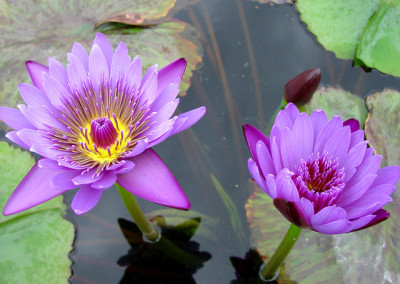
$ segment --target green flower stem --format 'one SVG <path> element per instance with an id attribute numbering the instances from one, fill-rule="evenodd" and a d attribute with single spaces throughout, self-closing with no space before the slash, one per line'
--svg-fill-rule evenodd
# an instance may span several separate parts
<path id="1" fill-rule="evenodd" d="M 301 233 L 302 229 L 292 224 L 291 224 L 284 238 L 281 242 L 279 246 L 274 253 L 262 267 L 260 273 L 260 274 L 264 279 L 262 280 L 268 281 L 275 280 L 277 272 L 281 264 L 285 259 L 295 244 L 298 238 Z"/>
<path id="2" fill-rule="evenodd" d="M 133 194 L 123 188 L 123 187 L 116 183 L 117 189 L 125 205 L 133 220 L 143 234 L 145 238 L 151 242 L 157 242 L 160 237 L 160 233 L 154 227 L 143 213 L 140 208 Z"/>
<path id="3" fill-rule="evenodd" d="M 159 231 L 155 229 L 148 219 L 143 213 L 140 208 L 133 194 L 123 188 L 123 187 L 116 183 L 116 187 L 125 205 L 133 220 L 141 231 L 145 239 L 151 242 L 161 250 L 165 254 L 174 260 L 183 265 L 190 266 L 192 267 L 201 265 L 205 260 L 205 259 L 189 253 L 181 249 L 174 244 L 170 241 L 161 235 Z"/>

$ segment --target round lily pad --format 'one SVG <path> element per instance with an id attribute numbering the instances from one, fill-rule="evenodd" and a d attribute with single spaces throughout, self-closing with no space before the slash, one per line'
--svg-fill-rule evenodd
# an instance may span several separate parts
<path id="1" fill-rule="evenodd" d="M 70 267 L 72 263 L 67 256 L 72 249 L 75 234 L 74 226 L 68 221 L 64 219 L 65 213 L 65 207 L 62 196 L 18 214 L 9 216 L 0 215 L 0 283 L 67 283 L 71 273 Z M 2 210 L 7 200 L 17 185 L 35 163 L 30 154 L 10 146 L 5 142 L 0 142 L 0 209 Z"/>

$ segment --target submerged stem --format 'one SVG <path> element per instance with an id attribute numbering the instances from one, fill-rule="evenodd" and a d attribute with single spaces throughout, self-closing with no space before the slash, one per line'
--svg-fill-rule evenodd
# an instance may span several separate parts
<path id="1" fill-rule="evenodd" d="M 295 244 L 302 230 L 302 229 L 292 224 L 291 224 L 285 236 L 281 242 L 279 246 L 274 253 L 268 260 L 261 268 L 260 272 L 260 276 L 266 281 L 271 281 L 277 279 L 277 272 L 281 264 L 285 259 Z"/>
<path id="2" fill-rule="evenodd" d="M 160 239 L 160 235 L 159 231 L 155 229 L 148 219 L 143 213 L 140 208 L 133 194 L 123 188 L 123 187 L 116 183 L 116 187 L 127 209 L 133 220 L 136 224 L 142 233 L 145 239 L 151 242 L 156 242 Z"/>

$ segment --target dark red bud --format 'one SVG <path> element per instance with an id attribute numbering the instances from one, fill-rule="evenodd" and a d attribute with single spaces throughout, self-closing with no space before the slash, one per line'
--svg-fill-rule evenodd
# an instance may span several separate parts
<path id="1" fill-rule="evenodd" d="M 303 105 L 309 102 L 313 94 L 316 90 L 320 82 L 321 76 L 321 72 L 320 68 L 315 68 L 303 72 L 298 75 L 287 82 L 284 88 L 284 99 L 287 103 L 291 102 L 297 105 Z"/>

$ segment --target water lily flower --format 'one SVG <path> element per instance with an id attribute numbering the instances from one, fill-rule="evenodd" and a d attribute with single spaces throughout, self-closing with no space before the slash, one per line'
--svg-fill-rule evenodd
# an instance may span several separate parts
<path id="1" fill-rule="evenodd" d="M 400 167 L 394 166 L 380 168 L 382 156 L 373 154 L 373 148 L 367 147 L 367 142 L 364 138 L 364 131 L 360 130 L 357 120 L 351 119 L 344 122 L 340 117 L 336 116 L 329 120 L 323 110 L 316 110 L 311 115 L 300 113 L 294 104 L 289 103 L 286 107 L 277 114 L 269 139 L 260 131 L 250 125 L 244 125 L 244 134 L 252 157 L 248 161 L 248 167 L 252 176 L 259 186 L 271 197 L 276 208 L 291 222 L 298 227 L 311 229 L 315 231 L 327 234 L 338 234 L 363 229 L 376 224 L 388 218 L 390 213 L 381 208 L 392 200 L 390 196 L 395 189 L 396 183 L 400 177 Z"/>
<path id="2" fill-rule="evenodd" d="M 73 199 L 71 206 L 76 215 L 86 213 L 96 205 L 105 189 L 109 188 L 116 182 L 135 195 L 159 204 L 180 209 L 189 209 L 190 202 L 170 171 L 152 148 L 170 136 L 179 133 L 196 123 L 205 113 L 205 108 L 201 107 L 172 117 L 179 103 L 178 93 L 180 81 L 186 67 L 186 59 L 180 59 L 159 70 L 157 65 L 150 67 L 142 78 L 142 64 L 138 56 L 131 60 L 126 46 L 122 41 L 114 50 L 104 34 L 98 33 L 95 38 L 89 54 L 80 43 L 75 43 L 68 57 L 67 69 L 57 60 L 50 58 L 48 67 L 32 61 L 26 63 L 33 84 L 20 84 L 18 87 L 25 104 L 18 105 L 19 110 L 0 106 L 0 119 L 15 130 L 5 135 L 12 141 L 42 156 L 17 187 L 4 207 L 3 214 L 8 215 L 17 213 L 35 206 L 53 198 L 70 189 L 79 188 Z"/>

